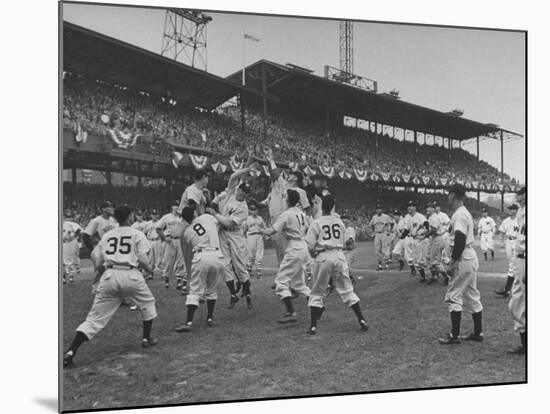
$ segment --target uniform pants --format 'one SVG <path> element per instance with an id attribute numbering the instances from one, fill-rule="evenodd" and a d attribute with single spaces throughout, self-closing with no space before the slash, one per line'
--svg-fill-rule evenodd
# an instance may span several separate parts
<path id="1" fill-rule="evenodd" d="M 507 277 L 515 277 L 516 270 L 515 267 L 516 258 L 515 249 L 516 241 L 507 239 L 505 243 L 505 246 L 506 254 L 509 264 L 508 273 Z"/>
<path id="2" fill-rule="evenodd" d="M 472 313 L 480 312 L 483 309 L 480 298 L 480 293 L 477 287 L 477 273 L 479 265 L 477 255 L 473 258 L 468 260 L 462 259 L 458 262 L 458 272 L 451 277 L 445 297 L 445 302 L 448 304 L 450 312 L 457 311 L 461 312 L 464 308 Z"/>
<path id="3" fill-rule="evenodd" d="M 518 332 L 523 334 L 526 330 L 526 311 L 525 304 L 526 286 L 523 281 L 525 274 L 525 259 L 515 258 L 515 278 L 512 287 L 510 300 L 508 306 L 514 322 L 514 329 Z"/>
<path id="4" fill-rule="evenodd" d="M 255 264 L 261 264 L 264 254 L 264 243 L 262 234 L 254 234 L 252 235 L 248 235 L 246 241 L 247 241 L 248 255 L 248 261 L 251 267 Z"/>
<path id="5" fill-rule="evenodd" d="M 429 246 L 429 255 L 430 267 L 432 271 L 445 272 L 445 267 L 443 261 L 443 255 L 445 248 L 445 243 L 442 235 L 435 235 L 430 239 Z"/>
<path id="6" fill-rule="evenodd" d="M 404 254 L 405 248 L 404 250 L 405 240 L 407 239 L 400 239 L 396 237 L 395 242 L 395 244 L 392 251 L 392 254 L 399 257 L 400 258 L 404 258 Z"/>
<path id="7" fill-rule="evenodd" d="M 311 291 L 305 284 L 305 268 L 310 257 L 305 241 L 290 241 L 285 251 L 285 254 L 281 263 L 277 274 L 275 278 L 276 293 L 281 299 L 292 296 L 292 290 L 302 294 L 306 297 L 310 295 Z"/>
<path id="8" fill-rule="evenodd" d="M 448 265 L 450 261 L 451 256 L 450 241 L 450 236 L 448 232 L 446 232 L 442 235 L 443 249 L 442 258 L 442 262 L 444 265 Z"/>
<path id="9" fill-rule="evenodd" d="M 349 274 L 349 268 L 342 250 L 331 250 L 322 252 L 314 259 L 313 278 L 311 293 L 309 296 L 308 306 L 323 308 L 329 280 L 332 278 L 335 289 L 344 303 L 348 306 L 352 306 L 360 300 L 355 293 L 353 287 Z"/>
<path id="10" fill-rule="evenodd" d="M 380 264 L 386 260 L 384 248 L 385 238 L 385 234 L 383 233 L 375 233 L 374 240 L 374 246 L 375 254 L 377 258 L 377 260 Z"/>
<path id="11" fill-rule="evenodd" d="M 219 234 L 220 247 L 224 256 L 224 261 L 225 269 L 224 276 L 226 282 L 234 281 L 236 279 L 241 283 L 247 282 L 250 278 L 246 264 L 247 252 L 244 235 L 240 232 L 230 232 L 222 230 Z"/>
<path id="12" fill-rule="evenodd" d="M 272 240 L 275 246 L 276 255 L 277 259 L 278 265 L 280 265 L 284 257 L 287 245 L 287 241 L 285 237 L 279 233 L 275 233 L 272 237 Z"/>
<path id="13" fill-rule="evenodd" d="M 492 232 L 489 232 L 485 233 L 481 233 L 480 240 L 480 246 L 483 253 L 487 252 L 487 250 L 491 250 L 494 251 L 494 247 L 493 234 Z"/>
<path id="14" fill-rule="evenodd" d="M 350 268 L 355 262 L 357 253 L 357 249 L 355 248 L 351 250 L 345 250 L 344 253 L 345 258 L 347 263 Z"/>
<path id="15" fill-rule="evenodd" d="M 162 276 L 168 279 L 174 275 L 177 279 L 185 279 L 185 268 L 182 250 L 179 239 L 167 238 L 164 243 L 163 262 Z"/>
<path id="16" fill-rule="evenodd" d="M 205 251 L 195 253 L 192 259 L 192 267 L 191 276 L 187 286 L 189 290 L 186 300 L 186 305 L 193 305 L 198 306 L 200 298 L 204 298 L 207 300 L 214 300 L 218 299 L 217 290 L 219 283 L 223 276 L 224 268 L 223 254 L 219 251 Z"/>
<path id="17" fill-rule="evenodd" d="M 159 239 L 154 240 L 149 240 L 151 247 L 149 255 L 151 267 L 154 271 L 162 271 L 163 266 L 162 262 L 163 254 L 163 242 Z"/>
<path id="18" fill-rule="evenodd" d="M 142 274 L 139 270 L 135 269 L 124 270 L 120 269 L 107 269 L 104 273 L 99 282 L 92 306 L 85 320 L 76 330 L 85 334 L 90 340 L 107 325 L 123 301 L 130 301 L 138 306 L 143 320 L 146 321 L 154 319 L 157 315 L 154 296 L 145 281 Z"/>
<path id="19" fill-rule="evenodd" d="M 417 249 L 418 244 L 418 240 L 417 240 L 412 237 L 407 237 L 403 239 L 404 249 L 404 257 L 407 264 L 411 266 L 414 265 L 415 261 L 415 256 Z"/>
<path id="20" fill-rule="evenodd" d="M 68 276 L 69 278 L 73 278 L 77 272 L 80 260 L 79 253 L 80 255 L 80 250 L 78 242 L 77 243 L 76 239 L 67 243 L 63 243 L 63 269 L 64 275 Z"/>

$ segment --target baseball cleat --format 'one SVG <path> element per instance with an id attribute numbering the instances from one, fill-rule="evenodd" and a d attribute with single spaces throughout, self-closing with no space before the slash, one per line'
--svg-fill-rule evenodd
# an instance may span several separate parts
<path id="1" fill-rule="evenodd" d="M 362 332 L 363 331 L 367 331 L 369 328 L 369 327 L 366 321 L 364 320 L 360 320 L 359 323 L 361 327 Z"/>
<path id="2" fill-rule="evenodd" d="M 495 291 L 495 294 L 503 298 L 508 298 L 510 293 L 510 292 L 503 289 L 501 290 L 499 290 Z"/>
<path id="3" fill-rule="evenodd" d="M 297 321 L 297 316 L 296 312 L 292 312 L 294 313 L 285 313 L 285 315 L 281 318 L 276 321 L 281 324 L 292 323 Z"/>
<path id="4" fill-rule="evenodd" d="M 518 347 L 511 348 L 506 351 L 509 354 L 522 355 L 526 354 L 526 348 L 522 346 L 516 346 Z"/>
<path id="5" fill-rule="evenodd" d="M 385 270 L 389 270 L 389 266 L 387 263 L 385 266 Z"/>
<path id="6" fill-rule="evenodd" d="M 405 263 L 401 260 L 399 262 L 399 271 L 402 271 L 404 268 Z"/>
<path id="7" fill-rule="evenodd" d="M 307 331 L 307 333 L 311 335 L 315 335 L 317 332 L 317 327 L 315 326 L 311 326 Z"/>
<path id="8" fill-rule="evenodd" d="M 484 340 L 483 333 L 477 335 L 473 333 L 470 333 L 472 334 L 461 336 L 458 337 L 462 340 L 469 341 L 481 342 Z"/>
<path id="9" fill-rule="evenodd" d="M 250 295 L 246 295 L 247 309 L 249 309 L 249 310 L 253 308 L 252 300 Z"/>
<path id="10" fill-rule="evenodd" d="M 143 338 L 142 341 L 142 347 L 145 348 L 151 347 L 156 345 L 158 344 L 158 340 L 153 338 Z"/>
<path id="11" fill-rule="evenodd" d="M 177 282 L 176 286 L 176 290 L 181 290 L 183 286 L 183 284 L 181 282 Z"/>
<path id="12" fill-rule="evenodd" d="M 63 278 L 63 284 L 66 284 L 67 282 L 65 278 Z"/>
<path id="13" fill-rule="evenodd" d="M 206 322 L 207 326 L 210 327 L 215 326 L 215 323 L 212 318 L 208 318 Z"/>
<path id="14" fill-rule="evenodd" d="M 69 283 L 71 284 L 75 281 L 74 280 L 71 276 L 69 279 Z"/>
<path id="15" fill-rule="evenodd" d="M 200 298 L 199 299 L 199 304 L 204 304 L 205 303 L 205 299 L 202 297 Z"/>
<path id="16" fill-rule="evenodd" d="M 274 289 L 272 290 L 276 289 L 276 284 L 275 283 L 271 285 L 271 289 Z"/>
<path id="17" fill-rule="evenodd" d="M 69 368 L 74 366 L 73 358 L 74 356 L 72 352 L 70 351 L 66 353 L 63 358 L 63 367 L 65 368 Z"/>
<path id="18" fill-rule="evenodd" d="M 131 305 L 130 303 L 129 309 L 133 311 L 137 310 L 138 308 L 136 304 L 132 303 Z"/>
<path id="19" fill-rule="evenodd" d="M 438 341 L 440 344 L 449 345 L 455 344 L 459 344 L 462 342 L 461 341 L 458 336 L 456 339 L 452 334 L 449 333 L 447 336 L 439 338 Z"/>
<path id="20" fill-rule="evenodd" d="M 184 332 L 190 332 L 191 330 L 191 322 L 190 324 L 189 322 L 175 328 L 175 332 L 181 333 Z"/>
<path id="21" fill-rule="evenodd" d="M 377 271 L 379 271 L 383 270 L 382 265 L 379 264 L 377 267 Z"/>
<path id="22" fill-rule="evenodd" d="M 235 295 L 232 295 L 230 299 L 230 303 L 228 307 L 228 309 L 232 309 L 236 304 L 239 300 L 239 297 Z"/>

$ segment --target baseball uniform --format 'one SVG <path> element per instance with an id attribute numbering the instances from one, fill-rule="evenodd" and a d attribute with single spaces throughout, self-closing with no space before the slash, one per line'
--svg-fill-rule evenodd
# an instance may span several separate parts
<path id="1" fill-rule="evenodd" d="M 150 257 L 151 264 L 151 268 L 156 272 L 162 272 L 163 243 L 160 238 L 156 230 L 159 220 L 151 221 L 146 222 L 144 232 L 151 246 Z"/>
<path id="2" fill-rule="evenodd" d="M 187 244 L 192 250 L 192 260 L 191 275 L 188 284 L 189 288 L 186 300 L 186 305 L 193 305 L 198 306 L 200 298 L 204 298 L 207 300 L 216 300 L 218 297 L 217 292 L 217 288 L 224 272 L 224 264 L 223 255 L 220 249 L 219 232 L 219 224 L 215 217 L 208 214 L 204 214 L 194 218 L 183 234 L 183 238 Z"/>
<path id="3" fill-rule="evenodd" d="M 147 222 L 143 220 L 139 221 L 135 221 L 131 226 L 133 228 L 144 233 L 145 233 L 145 229 L 147 225 Z"/>
<path id="4" fill-rule="evenodd" d="M 404 230 L 405 222 L 404 218 L 401 216 L 395 228 L 395 240 L 393 249 L 391 253 L 399 258 L 404 258 L 404 251 L 405 251 L 404 247 L 406 239 L 402 239 L 401 237 Z"/>
<path id="5" fill-rule="evenodd" d="M 83 232 L 89 235 L 93 240 L 96 236 L 98 242 L 105 234 L 112 229 L 118 227 L 118 222 L 114 218 L 110 216 L 106 219 L 101 215 L 92 219 L 87 226 Z M 93 254 L 94 251 L 90 252 Z"/>
<path id="6" fill-rule="evenodd" d="M 262 217 L 258 216 L 254 217 L 250 215 L 246 220 L 244 225 L 246 230 L 248 257 L 248 270 L 250 275 L 255 265 L 258 279 L 261 275 L 262 261 L 264 254 L 264 243 L 262 230 L 265 229 L 265 223 Z"/>
<path id="7" fill-rule="evenodd" d="M 224 256 L 225 268 L 225 282 L 235 281 L 235 277 L 241 283 L 245 283 L 250 279 L 246 264 L 247 254 L 246 241 L 242 229 L 242 225 L 248 216 L 248 207 L 246 201 L 238 201 L 236 198 L 236 186 L 226 189 L 226 197 L 219 203 L 220 215 L 231 219 L 233 224 L 230 228 L 220 228 L 219 233 L 219 237 L 221 249 Z"/>
<path id="8" fill-rule="evenodd" d="M 190 200 L 194 201 L 197 207 L 197 214 L 200 215 L 204 214 L 206 205 L 206 199 L 204 195 L 203 190 L 198 187 L 194 182 L 186 188 L 182 195 L 178 210 L 180 214 L 184 207 L 188 207 Z"/>
<path id="9" fill-rule="evenodd" d="M 505 245 L 506 255 L 509 263 L 508 276 L 513 278 L 515 274 L 515 249 L 518 236 L 519 232 L 519 227 L 516 218 L 508 217 L 500 224 L 499 231 L 504 235 L 505 241 Z"/>
<path id="10" fill-rule="evenodd" d="M 514 322 L 514 329 L 521 334 L 526 333 L 526 309 L 525 302 L 526 286 L 525 282 L 526 272 L 526 238 L 527 232 L 526 211 L 526 207 L 523 206 L 518 210 L 516 218 L 518 229 L 518 237 L 516 241 L 515 251 L 516 255 L 515 262 L 515 278 L 512 286 L 511 295 L 509 303 L 509 309 L 512 315 Z"/>
<path id="11" fill-rule="evenodd" d="M 404 217 L 403 229 L 408 231 L 408 234 L 404 241 L 404 247 L 405 259 L 409 266 L 413 266 L 423 268 L 425 256 L 423 258 L 424 251 L 426 247 L 424 243 L 420 243 L 420 239 L 425 232 L 424 224 L 426 220 L 425 216 L 420 213 L 416 212 L 414 215 L 408 214 Z"/>
<path id="12" fill-rule="evenodd" d="M 64 220 L 63 223 L 63 281 L 65 282 L 67 277 L 69 278 L 69 282 L 73 282 L 75 276 L 77 272 L 77 265 L 79 261 L 80 247 L 77 238 L 78 238 L 78 234 L 82 229 L 78 224 L 70 221 Z"/>
<path id="13" fill-rule="evenodd" d="M 182 222 L 182 218 L 178 215 L 171 212 L 164 215 L 156 224 L 156 228 L 162 230 L 166 238 L 163 244 L 162 273 L 162 277 L 167 285 L 171 277 L 175 276 L 178 286 L 182 283 L 186 275 L 183 254 L 179 240 L 179 238 L 183 229 Z"/>
<path id="14" fill-rule="evenodd" d="M 496 229 L 496 225 L 494 221 L 491 217 L 481 217 L 478 223 L 478 233 L 480 237 L 480 246 L 483 253 L 485 253 L 489 250 L 494 251 L 494 245 L 493 236 Z"/>
<path id="15" fill-rule="evenodd" d="M 310 256 L 306 244 L 304 240 L 306 228 L 306 221 L 304 212 L 298 207 L 292 207 L 282 213 L 272 227 L 276 232 L 281 234 L 285 238 L 287 246 L 284 256 L 275 279 L 276 293 L 281 299 L 292 296 L 292 290 L 302 294 L 306 297 L 310 295 L 311 291 L 306 285 L 304 276 L 305 268 Z"/>
<path id="16" fill-rule="evenodd" d="M 85 320 L 77 329 L 91 339 L 106 326 L 123 301 L 128 299 L 137 306 L 144 321 L 153 320 L 157 315 L 154 296 L 147 285 L 142 274 L 138 269 L 138 256 L 147 254 L 150 248 L 149 243 L 143 233 L 128 226 L 113 228 L 103 236 L 96 248 L 106 269 L 99 282 L 93 304 Z"/>
<path id="17" fill-rule="evenodd" d="M 354 249 L 345 249 L 344 252 L 345 257 L 348 264 L 350 267 L 355 263 L 357 248 L 352 248 Z M 351 240 L 354 244 L 356 241 L 356 232 L 354 227 L 350 226 L 348 226 L 345 230 L 344 242 L 346 243 Z"/>
<path id="18" fill-rule="evenodd" d="M 451 232 L 450 242 L 452 247 L 454 244 L 454 235 L 455 231 L 459 231 L 466 236 L 465 248 L 461 256 L 457 261 L 458 265 L 458 269 L 457 273 L 452 275 L 446 292 L 445 301 L 448 304 L 450 312 L 460 312 L 466 307 L 471 313 L 475 313 L 479 312 L 483 309 L 480 298 L 480 293 L 477 287 L 477 274 L 479 266 L 477 255 L 473 247 L 474 241 L 474 224 L 472 216 L 464 206 L 461 206 L 453 213 L 450 226 Z"/>
<path id="19" fill-rule="evenodd" d="M 442 223 L 442 217 L 438 214 L 434 212 L 428 218 L 428 223 L 431 230 L 436 231 L 429 237 L 429 242 L 428 255 L 430 263 L 431 272 L 440 272 L 442 273 L 446 271 L 443 261 L 443 253 L 445 249 L 445 245 L 444 234 L 448 234 L 447 226 Z"/>
<path id="20" fill-rule="evenodd" d="M 311 294 L 309 295 L 308 306 L 313 307 L 324 308 L 324 298 L 325 298 L 329 281 L 332 277 L 335 289 L 344 303 L 351 307 L 360 300 L 354 292 L 353 285 L 349 275 L 349 267 L 342 249 L 345 243 L 345 227 L 340 219 L 332 215 L 325 215 L 314 220 L 312 224 L 309 228 L 306 237 L 306 241 L 310 250 L 320 251 L 314 259 L 313 278 L 312 283 Z"/>
<path id="21" fill-rule="evenodd" d="M 374 248 L 375 252 L 379 265 L 386 261 L 389 257 L 389 254 L 386 258 L 385 254 L 384 249 L 386 226 L 391 220 L 389 216 L 385 214 L 375 214 L 370 221 L 369 225 L 372 229 L 374 233 Z"/>
<path id="22" fill-rule="evenodd" d="M 449 238 L 450 236 L 449 231 L 450 223 L 450 219 L 448 215 L 441 211 L 437 213 L 440 219 L 443 245 L 442 261 L 446 266 L 450 260 L 450 253 L 449 248 L 450 242 Z"/>

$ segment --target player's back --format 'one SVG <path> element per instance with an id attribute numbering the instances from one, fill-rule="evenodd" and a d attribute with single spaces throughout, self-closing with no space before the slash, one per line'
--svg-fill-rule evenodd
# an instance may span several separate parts
<path id="1" fill-rule="evenodd" d="M 99 244 L 99 251 L 103 258 L 107 267 L 114 265 L 122 265 L 134 267 L 138 267 L 138 254 L 147 254 L 150 248 L 149 243 L 142 232 L 131 227 L 123 226 L 111 230 L 104 235 Z"/>
<path id="2" fill-rule="evenodd" d="M 190 225 L 185 229 L 184 236 L 186 242 L 192 246 L 193 250 L 210 249 L 219 249 L 220 246 L 218 233 L 219 225 L 215 217 L 208 214 L 204 214 L 194 218 Z"/>
<path id="3" fill-rule="evenodd" d="M 344 245 L 344 239 L 346 230 L 342 220 L 332 215 L 323 215 L 317 219 L 312 224 L 313 228 L 309 230 L 307 239 L 308 243 L 314 241 L 310 238 L 315 236 L 315 245 L 323 249 L 342 249 Z"/>
<path id="4" fill-rule="evenodd" d="M 292 207 L 285 211 L 284 211 L 274 224 L 273 227 L 276 231 L 280 233 L 288 240 L 304 240 L 306 229 L 306 220 L 304 212 L 299 207 Z"/>

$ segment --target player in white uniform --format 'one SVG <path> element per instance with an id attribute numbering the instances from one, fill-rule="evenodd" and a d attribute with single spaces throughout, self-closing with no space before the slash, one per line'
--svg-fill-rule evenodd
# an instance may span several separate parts
<path id="1" fill-rule="evenodd" d="M 408 213 L 404 218 L 403 228 L 404 230 L 403 234 L 405 235 L 404 244 L 405 259 L 410 267 L 411 271 L 411 275 L 415 275 L 417 269 L 420 274 L 420 281 L 422 282 L 426 280 L 424 271 L 425 261 L 425 257 L 423 257 L 424 249 L 424 245 L 419 242 L 424 237 L 425 231 L 425 224 L 427 221 L 424 215 L 416 211 L 416 205 L 412 200 L 407 203 Z"/>
<path id="2" fill-rule="evenodd" d="M 482 211 L 482 216 L 478 223 L 478 235 L 480 238 L 480 246 L 485 259 L 487 261 L 487 251 L 489 250 L 491 253 L 491 258 L 494 259 L 494 244 L 493 237 L 496 230 L 496 224 L 492 218 L 488 216 L 488 211 L 484 208 Z"/>
<path id="3" fill-rule="evenodd" d="M 451 322 L 451 333 L 439 339 L 440 344 L 460 344 L 461 339 L 479 342 L 483 341 L 482 324 L 482 304 L 480 298 L 480 293 L 477 287 L 477 274 L 479 266 L 477 255 L 473 247 L 474 243 L 474 223 L 471 215 L 464 205 L 465 193 L 465 186 L 456 183 L 449 190 L 449 203 L 455 210 L 451 219 L 451 237 L 452 253 L 448 272 L 451 278 L 447 290 L 445 301 L 449 306 Z M 473 332 L 469 335 L 460 337 L 461 314 L 464 308 L 472 312 L 473 326 Z"/>
<path id="4" fill-rule="evenodd" d="M 137 210 L 134 214 L 135 220 L 131 227 L 143 233 L 145 233 L 146 224 L 147 224 L 145 220 L 144 219 L 143 212 L 139 210 Z"/>
<path id="5" fill-rule="evenodd" d="M 324 299 L 330 279 L 332 278 L 335 288 L 341 299 L 355 313 L 362 330 L 366 331 L 368 327 L 359 304 L 359 299 L 355 293 L 352 282 L 349 276 L 349 267 L 342 250 L 345 243 L 345 228 L 342 220 L 331 214 L 335 204 L 333 196 L 329 195 L 322 198 L 322 216 L 314 220 L 307 232 L 306 241 L 308 248 L 314 259 L 313 281 L 308 303 L 311 314 L 311 323 L 308 333 L 317 334 L 317 324 L 325 308 Z"/>
<path id="6" fill-rule="evenodd" d="M 192 270 L 189 282 L 189 292 L 186 299 L 187 318 L 184 324 L 176 328 L 176 332 L 187 332 L 191 330 L 194 314 L 202 298 L 206 298 L 207 312 L 207 326 L 214 326 L 213 315 L 216 302 L 218 297 L 217 289 L 224 272 L 224 257 L 220 249 L 219 232 L 219 223 L 216 218 L 209 214 L 196 215 L 197 208 L 187 206 L 182 209 L 182 218 L 189 224 L 184 231 L 185 246 L 191 248 L 192 260 Z"/>
<path id="7" fill-rule="evenodd" d="M 125 299 L 129 299 L 139 307 L 143 322 L 143 333 L 142 346 L 146 348 L 157 344 L 158 340 L 151 338 L 151 331 L 153 320 L 157 315 L 154 296 L 147 285 L 139 268 L 151 273 L 148 256 L 150 246 L 144 234 L 130 227 L 132 219 L 131 209 L 123 205 L 115 209 L 114 214 L 120 226 L 105 233 L 92 255 L 92 260 L 96 269 L 102 267 L 106 269 L 101 277 L 92 306 L 84 322 L 77 327 L 75 336 L 63 359 L 63 367 L 69 367 L 73 365 L 73 359 L 79 347 L 85 342 L 92 339 L 106 326 Z"/>
<path id="8" fill-rule="evenodd" d="M 205 196 L 205 190 L 207 188 L 209 177 L 208 173 L 204 170 L 196 170 L 194 178 L 194 183 L 188 186 L 183 193 L 178 207 L 178 211 L 180 214 L 184 207 L 188 206 L 197 210 L 197 214 L 200 215 L 204 214 L 206 208 L 207 200 Z"/>
<path id="9" fill-rule="evenodd" d="M 86 227 L 82 234 L 82 238 L 85 245 L 92 253 L 95 246 L 99 240 L 103 237 L 105 233 L 118 226 L 118 224 L 113 217 L 114 211 L 114 207 L 112 203 L 106 200 L 101 206 L 102 214 L 92 219 Z"/>
<path id="10" fill-rule="evenodd" d="M 511 354 L 517 354 L 521 355 L 526 354 L 527 350 L 526 303 L 526 286 L 527 282 L 526 267 L 526 245 L 527 231 L 526 208 L 526 187 L 522 187 L 517 193 L 516 200 L 520 207 L 516 216 L 517 225 L 519 229 L 515 249 L 516 256 L 515 267 L 515 277 L 511 291 L 509 307 L 514 323 L 514 329 L 519 333 L 520 337 L 521 345 L 510 349 L 507 352 Z"/>
<path id="11" fill-rule="evenodd" d="M 377 270 L 383 270 L 383 264 L 385 264 L 387 268 L 387 262 L 389 259 L 389 253 L 388 249 L 389 245 L 389 240 L 387 234 L 387 227 L 391 221 L 391 217 L 383 213 L 382 205 L 376 205 L 376 214 L 371 219 L 369 225 L 374 234 L 374 248 L 378 263 Z"/>
<path id="12" fill-rule="evenodd" d="M 247 240 L 248 260 L 247 270 L 251 276 L 255 267 L 256 271 L 257 280 L 261 278 L 262 266 L 262 261 L 264 254 L 264 244 L 262 231 L 266 228 L 265 223 L 262 217 L 258 215 L 258 211 L 255 204 L 251 203 L 249 210 L 250 215 L 248 216 L 243 225 L 243 230 L 246 235 Z"/>
<path id="13" fill-rule="evenodd" d="M 150 258 L 151 266 L 153 270 L 153 274 L 147 277 L 152 278 L 155 273 L 162 273 L 163 243 L 156 229 L 158 224 L 159 218 L 158 214 L 156 210 L 152 210 L 150 220 L 146 223 L 145 227 L 144 232 L 151 246 Z"/>
<path id="14" fill-rule="evenodd" d="M 441 221 L 441 216 L 436 213 L 434 204 L 431 203 L 426 206 L 429 229 L 425 236 L 429 242 L 428 250 L 428 254 L 430 265 L 430 270 L 431 276 L 427 281 L 428 284 L 434 283 L 438 279 L 439 275 L 446 275 L 446 266 L 443 262 L 443 252 L 445 248 L 445 243 L 443 237 L 444 234 L 448 232 L 447 226 L 443 225 Z"/>
<path id="15" fill-rule="evenodd" d="M 156 226 L 156 230 L 163 244 L 162 274 L 165 284 L 165 288 L 169 289 L 169 282 L 171 277 L 175 276 L 176 280 L 176 289 L 186 293 L 186 275 L 182 247 L 180 241 L 180 235 L 183 230 L 182 219 L 178 212 L 179 204 L 179 200 L 174 200 L 171 206 L 171 212 L 164 215 L 158 222 Z"/>
<path id="16" fill-rule="evenodd" d="M 77 265 L 80 255 L 80 247 L 78 241 L 82 228 L 78 224 L 73 221 L 74 217 L 70 210 L 66 210 L 64 215 L 63 226 L 63 284 L 67 284 L 67 277 L 69 283 L 74 283 L 74 277 L 77 272 Z"/>
<path id="17" fill-rule="evenodd" d="M 507 278 L 504 288 L 494 292 L 499 296 L 505 298 L 509 296 L 515 277 L 515 266 L 516 256 L 515 249 L 519 231 L 519 227 L 516 219 L 518 208 L 517 204 L 508 205 L 509 215 L 501 224 L 499 230 L 502 236 L 502 242 L 505 248 L 506 254 L 509 264 Z"/>
<path id="18" fill-rule="evenodd" d="M 264 234 L 270 236 L 279 233 L 285 237 L 287 246 L 284 256 L 275 279 L 276 293 L 283 302 L 287 313 L 277 322 L 281 323 L 289 323 L 297 321 L 297 315 L 294 309 L 292 301 L 293 296 L 300 293 L 308 298 L 311 292 L 305 281 L 305 268 L 310 256 L 304 239 L 306 231 L 306 225 L 305 214 L 298 205 L 300 202 L 300 196 L 298 192 L 293 189 L 288 189 L 286 200 L 288 209 L 284 211 L 273 225 L 269 228 L 264 230 Z"/>
<path id="19" fill-rule="evenodd" d="M 342 216 L 341 218 L 345 226 L 344 241 L 344 253 L 349 269 L 349 275 L 353 284 L 354 280 L 353 274 L 351 267 L 355 263 L 357 251 L 356 244 L 356 232 L 355 227 L 351 225 L 351 222 L 348 216 Z"/>
<path id="20" fill-rule="evenodd" d="M 242 227 L 243 222 L 248 218 L 248 208 L 246 199 L 251 191 L 250 187 L 245 183 L 239 184 L 240 178 L 246 175 L 255 168 L 255 164 L 236 171 L 230 176 L 226 191 L 226 196 L 218 202 L 219 213 L 211 208 L 207 208 L 207 212 L 215 217 L 221 225 L 219 233 L 220 245 L 224 257 L 225 267 L 225 282 L 231 294 L 229 308 L 233 308 L 238 301 L 237 290 L 235 284 L 236 279 L 242 288 L 242 293 L 246 298 L 247 306 L 248 310 L 252 308 L 252 302 L 250 286 L 250 277 L 247 267 L 247 253 L 246 242 Z"/>
<path id="21" fill-rule="evenodd" d="M 394 229 L 394 243 L 392 251 L 392 256 L 398 259 L 399 267 L 399 271 L 403 270 L 405 263 L 404 259 L 405 257 L 405 247 L 404 249 L 405 241 L 405 231 L 404 227 L 405 223 L 404 218 L 399 210 L 396 209 L 393 214 L 395 224 Z"/>
<path id="22" fill-rule="evenodd" d="M 440 220 L 443 244 L 442 262 L 446 267 L 450 261 L 450 243 L 449 239 L 450 235 L 449 231 L 450 223 L 450 218 L 445 212 L 441 211 L 441 207 L 438 202 L 434 202 L 435 209 L 435 213 L 439 216 Z M 446 272 L 442 273 L 443 277 L 444 284 L 448 286 L 449 279 Z"/>

